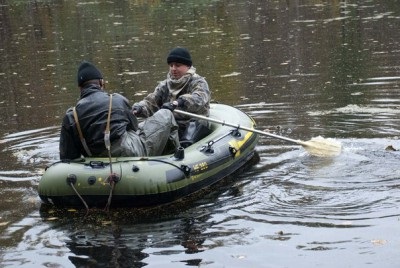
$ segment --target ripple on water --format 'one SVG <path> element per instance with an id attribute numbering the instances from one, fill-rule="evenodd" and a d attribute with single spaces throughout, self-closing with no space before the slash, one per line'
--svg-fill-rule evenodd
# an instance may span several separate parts
<path id="1" fill-rule="evenodd" d="M 267 223 L 299 225 L 313 227 L 323 226 L 333 228 L 368 227 L 376 219 L 388 217 L 396 217 L 400 214 L 397 208 L 400 197 L 400 172 L 398 168 L 400 153 L 396 151 L 387 151 L 383 149 L 393 140 L 378 139 L 366 140 L 342 140 L 344 150 L 340 156 L 332 158 L 321 158 L 308 155 L 300 148 L 281 146 L 281 154 L 276 147 L 260 147 L 261 162 L 248 173 L 246 177 L 251 177 L 243 187 L 242 194 L 231 199 L 223 208 L 229 216 L 219 221 L 230 222 L 232 219 Z"/>
<path id="2" fill-rule="evenodd" d="M 3 149 L 0 153 L 3 160 L 3 166 L 7 169 L 0 172 L 0 180 L 19 181 L 30 181 L 35 179 L 42 171 L 46 165 L 58 159 L 58 144 L 59 138 L 58 133 L 59 127 L 49 127 L 47 128 L 38 129 L 9 134 L 7 135 L 1 140 L 0 145 Z"/>

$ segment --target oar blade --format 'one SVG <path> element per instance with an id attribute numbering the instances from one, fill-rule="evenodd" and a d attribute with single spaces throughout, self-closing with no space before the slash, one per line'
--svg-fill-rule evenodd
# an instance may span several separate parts
<path id="1" fill-rule="evenodd" d="M 327 139 L 320 136 L 318 136 L 308 141 L 302 142 L 301 143 L 308 153 L 312 155 L 323 157 L 331 157 L 339 155 L 341 153 L 342 147 L 341 143 L 336 140 L 329 138 Z"/>

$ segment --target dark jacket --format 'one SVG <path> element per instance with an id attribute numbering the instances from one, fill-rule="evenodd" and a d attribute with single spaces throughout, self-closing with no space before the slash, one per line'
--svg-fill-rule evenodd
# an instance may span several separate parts
<path id="1" fill-rule="evenodd" d="M 108 152 L 106 149 L 104 141 L 104 134 L 106 129 L 110 98 L 109 94 L 102 90 L 98 85 L 93 84 L 87 86 L 81 90 L 80 99 L 75 107 L 77 112 L 81 129 L 87 144 L 93 156 L 107 156 Z M 138 122 L 136 118 L 131 112 L 131 107 L 126 98 L 119 94 L 113 94 L 112 105 L 112 110 L 110 124 L 110 139 L 111 143 L 117 140 L 128 131 L 132 130 L 135 131 L 138 129 Z M 60 159 L 73 159 L 81 157 L 81 155 L 88 156 L 83 147 L 80 139 L 73 114 L 73 108 L 67 110 L 62 125 L 60 139 Z"/>

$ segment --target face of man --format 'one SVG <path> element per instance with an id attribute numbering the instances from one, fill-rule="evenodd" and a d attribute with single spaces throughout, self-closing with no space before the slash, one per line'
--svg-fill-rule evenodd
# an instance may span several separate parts
<path id="1" fill-rule="evenodd" d="M 190 68 L 190 66 L 185 65 L 185 64 L 173 62 L 172 61 L 169 65 L 170 74 L 172 78 L 176 80 L 181 78 L 184 74 L 185 75 Z"/>

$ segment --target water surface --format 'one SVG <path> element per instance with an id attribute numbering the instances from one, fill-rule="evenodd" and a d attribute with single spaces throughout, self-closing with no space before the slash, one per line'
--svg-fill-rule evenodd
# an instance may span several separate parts
<path id="1" fill-rule="evenodd" d="M 399 218 L 400 188 L 398 164 L 400 160 L 399 117 L 400 6 L 398 1 L 301 1 L 243 0 L 165 1 L 13 1 L 0 2 L 0 121 L 3 126 L 0 131 L 0 249 L 0 264 L 5 267 L 234 267 L 398 267 L 400 260 Z M 325 158 L 312 156 L 299 145 L 264 136 L 256 147 L 261 160 L 245 172 L 189 204 L 178 204 L 174 207 L 149 210 L 113 209 L 109 215 L 96 210 L 86 217 L 82 211 L 59 211 L 42 205 L 37 195 L 37 186 L 46 165 L 58 160 L 58 135 L 62 118 L 67 108 L 74 105 L 79 95 L 76 83 L 76 69 L 82 59 L 90 60 L 101 68 L 106 78 L 108 91 L 122 93 L 134 102 L 153 90 L 157 82 L 166 77 L 167 66 L 165 60 L 168 51 L 178 45 L 190 48 L 196 70 L 209 81 L 214 101 L 235 106 L 255 117 L 257 128 L 295 139 L 306 140 L 319 136 L 340 141 L 344 149 L 338 157 Z"/>

